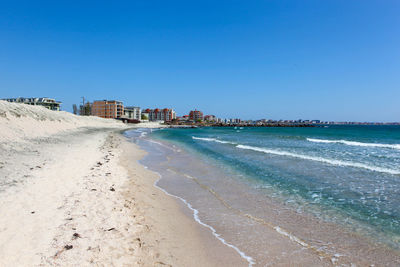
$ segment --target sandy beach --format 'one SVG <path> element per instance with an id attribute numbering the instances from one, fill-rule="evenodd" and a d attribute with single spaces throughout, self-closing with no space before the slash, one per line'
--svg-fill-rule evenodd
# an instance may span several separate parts
<path id="1" fill-rule="evenodd" d="M 398 255 L 379 247 L 368 246 L 367 242 L 357 245 L 356 256 L 333 253 L 329 254 L 320 251 L 263 220 L 251 217 L 248 213 L 242 213 L 230 206 L 213 190 L 193 179 L 178 180 L 180 173 L 167 172 L 173 176 L 160 178 L 163 169 L 152 170 L 139 163 L 151 151 L 140 146 L 124 132 L 133 128 L 157 128 L 166 127 L 157 123 L 142 123 L 130 126 L 114 120 L 92 117 L 80 117 L 64 112 L 50 111 L 44 108 L 0 101 L 0 230 L 0 266 L 252 266 L 301 266 L 351 266 L 354 262 L 363 267 L 374 261 L 386 266 L 396 266 Z M 180 181 L 174 186 L 189 189 L 184 184 L 201 185 L 204 190 L 192 191 L 194 199 L 182 198 L 165 188 L 165 178 Z M 195 210 L 189 203 L 195 206 L 197 201 L 197 206 L 206 205 L 206 209 L 215 209 L 220 217 L 219 222 L 228 224 L 222 226 L 210 223 L 201 211 Z M 286 210 L 270 204 L 260 206 L 265 213 L 270 208 L 269 220 L 276 211 L 281 225 L 290 222 L 290 218 L 284 216 Z M 215 187 L 220 193 L 227 189 L 229 197 L 244 196 L 251 199 L 232 182 L 221 188 Z M 245 231 L 234 230 L 239 225 L 251 225 L 252 243 L 246 243 L 242 235 L 247 236 Z M 229 223 L 229 211 L 240 215 L 235 223 Z M 167 157 L 179 158 L 179 153 L 168 153 Z M 310 232 L 309 241 L 316 237 Z M 352 250 L 343 248 L 343 254 Z M 207 166 L 198 165 L 204 171 Z M 196 164 L 187 163 L 194 169 Z M 137 129 L 138 135 L 143 132 Z"/>
<path id="2" fill-rule="evenodd" d="M 209 229 L 198 224 L 193 218 L 193 214 L 184 203 L 166 194 L 154 185 L 160 177 L 157 174 L 148 170 L 143 166 L 136 162 L 145 155 L 144 151 L 139 150 L 137 146 L 121 138 L 121 144 L 126 147 L 122 151 L 121 164 L 128 172 L 129 180 L 124 196 L 131 201 L 132 215 L 136 218 L 138 231 L 136 240 L 139 240 L 138 260 L 139 264 L 145 266 L 154 266 L 158 264 L 170 266 L 248 266 L 247 261 L 241 257 L 236 251 L 222 243 L 213 236 Z"/>
<path id="3" fill-rule="evenodd" d="M 118 122 L 98 118 L 78 117 L 68 113 L 48 111 L 43 108 L 0 102 L 1 126 L 1 143 L 0 174 L 2 178 L 0 196 L 0 266 L 220 266 L 246 266 L 247 262 L 234 250 L 218 241 L 207 228 L 200 226 L 193 218 L 193 214 L 184 204 L 156 188 L 154 184 L 159 178 L 157 174 L 147 170 L 136 162 L 146 154 L 129 142 L 120 133 L 129 127 Z M 140 124 L 140 127 L 160 127 L 158 124 Z"/>

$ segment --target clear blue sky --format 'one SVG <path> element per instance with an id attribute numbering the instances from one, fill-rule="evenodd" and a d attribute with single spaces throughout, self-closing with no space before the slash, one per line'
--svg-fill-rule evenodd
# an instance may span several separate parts
<path id="1" fill-rule="evenodd" d="M 360 121 L 400 121 L 400 0 L 314 0 L 292 1 L 283 0 L 245 1 L 150 1 L 25 1 L 0 1 L 0 98 L 23 96 L 44 96 L 53 97 L 63 102 L 63 109 L 71 112 L 73 103 L 79 103 L 81 95 L 89 99 L 118 99 L 129 105 L 137 105 L 143 108 L 172 107 L 180 116 L 195 108 L 220 117 L 291 119 L 353 120 Z"/>

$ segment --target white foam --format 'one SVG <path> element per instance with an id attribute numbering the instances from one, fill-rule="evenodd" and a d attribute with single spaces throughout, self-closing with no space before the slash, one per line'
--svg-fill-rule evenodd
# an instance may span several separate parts
<path id="1" fill-rule="evenodd" d="M 175 195 L 171 194 L 159 186 L 158 187 L 158 182 L 160 181 L 162 177 L 160 173 L 156 172 L 159 175 L 159 179 L 154 182 L 154 186 L 162 191 L 166 194 L 170 196 L 178 199 L 182 201 L 189 209 L 193 211 L 193 216 L 196 222 L 205 227 L 209 229 L 215 237 L 225 245 L 233 249 L 244 259 L 248 262 L 248 266 L 250 267 L 254 265 L 255 263 L 254 259 L 252 257 L 248 256 L 238 248 L 235 246 L 229 243 L 218 234 L 215 229 L 211 226 L 201 221 L 198 215 L 199 211 L 197 209 L 193 208 L 191 204 L 185 200 L 185 199 Z"/>
<path id="2" fill-rule="evenodd" d="M 231 144 L 235 145 L 237 143 L 226 141 L 220 140 L 213 138 L 204 138 L 192 136 L 193 139 L 197 140 L 201 140 L 205 141 L 214 142 L 225 144 Z"/>
<path id="3" fill-rule="evenodd" d="M 307 138 L 307 141 L 319 143 L 339 143 L 351 146 L 373 147 L 385 148 L 396 149 L 400 150 L 400 144 L 391 144 L 371 143 L 366 143 L 354 141 L 340 140 L 331 140 L 319 139 Z"/>
<path id="4" fill-rule="evenodd" d="M 157 144 L 166 148 L 175 152 L 179 152 L 179 150 L 172 148 L 162 143 L 155 141 L 151 139 L 149 139 L 146 141 Z"/>
<path id="5" fill-rule="evenodd" d="M 171 194 L 159 186 L 158 187 L 158 182 L 160 181 L 162 177 L 160 173 L 153 171 L 154 172 L 159 175 L 159 179 L 155 181 L 153 185 L 157 188 L 164 192 L 166 194 L 173 197 L 178 199 L 185 203 L 188 208 L 193 211 L 193 216 L 196 222 L 205 227 L 211 230 L 212 234 L 225 245 L 235 250 L 241 257 L 247 261 L 249 265 L 247 266 L 252 267 L 255 263 L 255 262 L 252 257 L 248 256 L 238 248 L 235 246 L 229 243 L 218 234 L 215 229 L 211 226 L 201 221 L 198 215 L 198 210 L 192 207 L 190 203 L 188 203 L 185 199 L 175 195 Z M 166 147 L 164 144 L 151 140 L 147 140 L 160 145 Z M 148 167 L 140 163 L 138 163 L 144 166 L 144 168 L 148 169 Z M 172 148 L 167 147 L 170 149 Z"/>
<path id="6" fill-rule="evenodd" d="M 278 226 L 277 226 L 273 228 L 275 229 L 274 230 L 278 232 L 278 233 L 287 237 L 294 242 L 298 243 L 299 244 L 304 247 L 310 247 L 309 245 L 301 240 L 295 236 L 292 235 L 284 230 Z"/>
<path id="7" fill-rule="evenodd" d="M 276 150 L 269 149 L 257 147 L 244 145 L 238 145 L 235 147 L 242 149 L 252 150 L 254 151 L 277 155 L 293 157 L 302 159 L 315 161 L 338 166 L 346 166 L 351 167 L 362 168 L 373 171 L 398 175 L 400 174 L 400 170 L 396 170 L 390 169 L 374 166 L 364 164 L 355 162 L 350 162 L 333 159 L 328 159 L 320 157 L 311 156 L 293 153 L 291 152 Z"/>
<path id="8" fill-rule="evenodd" d="M 168 192 L 164 189 L 159 186 L 158 187 L 158 183 L 162 178 L 161 174 L 157 172 L 152 170 L 155 173 L 160 177 L 156 180 L 153 185 L 157 188 L 162 191 L 167 195 L 178 199 L 182 201 L 193 213 L 193 217 L 197 223 L 209 229 L 215 237 L 219 240 L 225 245 L 233 249 L 244 259 L 248 262 L 248 266 L 250 267 L 256 264 L 255 260 L 250 256 L 247 255 L 237 247 L 229 243 L 217 233 L 215 229 L 211 226 L 201 221 L 199 217 L 199 212 L 197 209 L 193 208 L 191 204 L 185 199 L 181 197 L 172 194 Z M 292 241 L 306 248 L 312 248 L 311 246 L 295 236 L 278 226 L 274 226 L 273 229 L 278 233 L 288 238 Z M 192 137 L 195 139 L 201 139 L 199 140 L 208 139 L 213 139 L 211 138 L 200 138 Z M 189 175 L 185 174 L 186 178 L 195 179 Z M 148 167 L 142 164 L 144 168 L 148 169 Z M 163 144 L 157 142 L 153 142 L 158 144 L 163 145 Z M 236 147 L 241 146 L 240 144 Z M 224 142 L 226 141 L 221 141 Z"/>

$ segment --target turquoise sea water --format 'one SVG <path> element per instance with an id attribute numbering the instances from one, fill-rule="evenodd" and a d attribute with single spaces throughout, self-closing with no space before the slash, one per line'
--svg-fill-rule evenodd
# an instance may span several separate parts
<path id="1" fill-rule="evenodd" d="M 166 129 L 154 131 L 147 136 L 153 139 L 161 141 L 182 149 L 192 157 L 197 158 L 224 173 L 208 183 L 216 185 L 223 182 L 218 177 L 233 177 L 246 187 L 286 205 L 298 213 L 309 213 L 326 222 L 331 222 L 345 227 L 397 250 L 400 246 L 400 126 L 328 126 L 309 128 L 242 128 L 236 127 L 220 128 Z M 247 212 L 259 213 L 259 211 L 249 209 Z M 248 208 L 238 205 L 243 211 Z M 201 175 L 192 171 L 191 175 Z M 228 188 L 225 195 L 229 195 Z M 188 167 L 185 171 L 190 172 Z"/>

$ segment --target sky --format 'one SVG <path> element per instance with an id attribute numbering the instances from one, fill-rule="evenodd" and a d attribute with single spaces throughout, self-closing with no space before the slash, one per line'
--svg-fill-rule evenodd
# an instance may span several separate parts
<path id="1" fill-rule="evenodd" d="M 89 100 L 114 99 L 123 101 L 125 105 L 139 106 L 143 108 L 174 108 L 179 116 L 195 109 L 224 118 L 261 119 L 313 119 L 343 121 L 400 121 L 400 0 L 322 0 L 207 1 L 142 0 L 120 1 L 8 1 L 0 0 L 0 98 L 23 97 L 51 97 L 61 101 L 63 110 L 72 111 L 72 105 L 80 103 L 82 95 Z"/>

